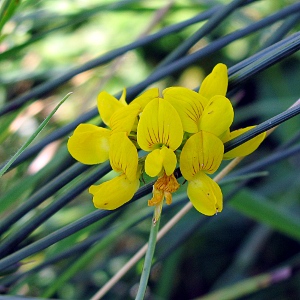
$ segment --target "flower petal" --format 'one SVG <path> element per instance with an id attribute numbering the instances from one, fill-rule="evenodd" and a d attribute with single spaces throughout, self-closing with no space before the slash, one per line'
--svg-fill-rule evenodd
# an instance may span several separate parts
<path id="1" fill-rule="evenodd" d="M 145 162 L 145 171 L 149 176 L 154 177 L 159 175 L 164 168 L 166 175 L 170 176 L 174 171 L 176 167 L 177 161 L 177 159 L 175 153 L 170 149 L 164 146 L 163 145 L 162 149 L 156 149 L 147 155 Z"/>
<path id="2" fill-rule="evenodd" d="M 189 181 L 187 190 L 187 194 L 189 198 L 196 210 L 205 215 L 210 216 L 214 215 L 217 213 L 222 211 L 223 207 L 223 198 L 221 190 L 218 184 L 203 172 L 199 172 L 192 181 Z"/>
<path id="3" fill-rule="evenodd" d="M 138 155 L 137 150 L 133 143 L 129 139 L 125 132 L 118 132 L 120 133 L 115 133 L 111 135 L 110 142 L 110 148 L 109 155 L 110 163 L 112 167 L 116 172 L 120 172 L 125 173 L 129 181 L 134 181 L 137 177 Z"/>
<path id="4" fill-rule="evenodd" d="M 177 159 L 175 153 L 170 149 L 164 146 L 163 146 L 160 152 L 163 159 L 162 160 L 163 165 L 166 175 L 169 176 L 173 173 L 176 167 L 177 161 Z"/>
<path id="5" fill-rule="evenodd" d="M 128 136 L 129 134 L 132 129 L 136 119 L 138 115 L 141 111 L 141 107 L 137 104 L 133 104 L 131 105 L 125 106 L 116 111 L 112 116 L 110 120 L 110 126 L 112 130 L 113 133 L 118 132 L 126 132 Z"/>
<path id="6" fill-rule="evenodd" d="M 246 142 L 239 146 L 225 153 L 223 159 L 228 160 L 226 159 L 231 159 L 236 157 L 245 156 L 249 155 L 257 149 L 264 139 L 266 135 L 266 133 L 264 132 Z M 222 142 L 226 142 L 232 139 L 237 137 L 242 134 L 255 127 L 256 126 L 250 126 L 245 128 L 236 130 L 230 133 L 229 137 L 228 138 Z"/>
<path id="7" fill-rule="evenodd" d="M 177 112 L 173 106 L 167 101 L 163 99 L 159 98 L 155 98 L 147 104 L 141 115 L 138 126 L 137 131 L 137 140 L 139 145 L 143 150 L 148 151 L 152 150 L 163 145 L 167 146 L 173 150 L 177 149 L 180 145 L 182 141 L 183 135 L 183 131 L 181 121 L 179 116 Z"/>
<path id="8" fill-rule="evenodd" d="M 127 105 L 126 98 L 126 89 L 124 88 L 122 92 L 122 94 L 119 100 L 119 102 L 126 106 Z"/>
<path id="9" fill-rule="evenodd" d="M 160 149 L 156 149 L 147 155 L 145 162 L 145 171 L 150 177 L 154 177 L 158 175 L 162 170 L 163 166 L 163 158 L 161 154 Z"/>
<path id="10" fill-rule="evenodd" d="M 234 113 L 232 105 L 230 101 L 226 97 L 222 96 L 213 96 L 207 106 L 205 107 L 202 115 L 199 122 L 199 130 L 204 130 L 212 133 L 218 136 L 222 135 L 226 130 L 228 130 L 233 121 Z"/>
<path id="11" fill-rule="evenodd" d="M 198 172 L 203 171 L 210 174 L 214 173 L 219 167 L 223 157 L 224 150 L 224 146 L 221 140 L 213 134 L 204 131 L 200 131 L 189 138 L 185 144 L 182 150 L 180 158 L 180 169 L 184 178 L 188 180 L 193 180 L 194 177 Z"/>
<path id="12" fill-rule="evenodd" d="M 182 87 L 172 87 L 164 90 L 163 93 L 164 99 L 170 102 L 177 111 L 181 119 L 183 127 L 183 130 L 190 133 L 194 133 L 198 132 L 198 123 L 204 109 L 208 102 L 208 100 L 202 96 L 195 92 L 186 88 Z"/>
<path id="13" fill-rule="evenodd" d="M 218 63 L 214 68 L 210 74 L 204 79 L 201 85 L 199 92 L 199 94 L 208 99 L 209 99 L 216 95 L 220 95 L 225 96 L 227 91 L 228 83 L 228 79 L 227 66 L 224 64 Z"/>
<path id="14" fill-rule="evenodd" d="M 110 126 L 110 119 L 115 112 L 121 108 L 125 106 L 124 105 L 114 97 L 106 92 L 104 91 L 103 91 L 98 94 L 97 101 L 97 105 L 100 116 L 102 120 L 106 125 Z"/>
<path id="15" fill-rule="evenodd" d="M 159 96 L 159 92 L 158 88 L 153 88 L 146 90 L 146 91 L 132 101 L 129 105 L 138 104 L 142 109 L 143 110 L 148 103 L 155 98 L 158 98 Z"/>
<path id="16" fill-rule="evenodd" d="M 134 181 L 130 181 L 125 174 L 116 177 L 110 180 L 99 185 L 93 185 L 89 188 L 89 192 L 93 195 L 93 202 L 95 207 L 101 209 L 113 210 L 121 206 L 127 202 L 132 199 L 133 196 L 138 189 L 140 184 L 139 179 L 135 179 Z"/>
<path id="17" fill-rule="evenodd" d="M 84 164 L 96 164 L 101 163 L 107 160 L 109 156 L 109 146 L 110 130 L 90 124 L 80 124 L 74 131 L 73 135 L 69 139 L 67 145 L 69 151 L 73 158 Z"/>

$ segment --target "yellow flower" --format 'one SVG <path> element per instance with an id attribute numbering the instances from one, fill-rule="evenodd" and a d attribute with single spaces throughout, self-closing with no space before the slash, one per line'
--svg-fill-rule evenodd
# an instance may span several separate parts
<path id="1" fill-rule="evenodd" d="M 100 127 L 90 124 L 80 124 L 75 130 L 73 134 L 68 141 L 68 149 L 71 155 L 77 160 L 85 164 L 96 164 L 101 163 L 109 159 L 113 170 L 121 174 L 113 179 L 99 185 L 94 185 L 90 187 L 89 192 L 94 195 L 93 200 L 95 207 L 99 208 L 112 210 L 122 205 L 130 200 L 140 185 L 139 181 L 140 173 L 138 165 L 138 156 L 136 147 L 129 138 L 130 134 L 135 134 L 137 123 L 137 117 L 150 100 L 158 96 L 158 88 L 153 88 L 145 92 L 135 99 L 128 105 L 125 100 L 126 94 L 125 89 L 119 101 L 115 98 L 106 92 L 102 92 L 98 95 L 97 104 L 100 116 L 105 124 L 111 128 L 109 129 Z"/>
<path id="2" fill-rule="evenodd" d="M 121 206 L 130 200 L 138 189 L 140 184 L 139 179 L 140 176 L 138 168 L 138 155 L 137 150 L 133 143 L 130 140 L 125 132 L 119 132 L 111 135 L 110 142 L 110 148 L 109 155 L 110 163 L 114 171 L 115 171 L 121 174 L 113 179 L 99 185 L 93 185 L 89 188 L 89 192 L 93 195 L 93 202 L 96 208 L 112 210 Z"/>
<path id="3" fill-rule="evenodd" d="M 223 158 L 224 160 L 228 160 L 237 157 L 241 157 L 246 156 L 250 154 L 256 150 L 265 138 L 266 134 L 266 132 L 264 132 L 251 139 L 239 146 L 225 153 L 224 154 Z M 233 139 L 246 132 L 255 127 L 256 126 L 250 126 L 245 128 L 244 128 L 233 131 L 231 133 L 229 130 L 222 140 L 224 144 L 226 142 L 227 142 Z"/>
<path id="4" fill-rule="evenodd" d="M 221 190 L 217 183 L 210 178 L 207 174 L 213 174 L 220 166 L 222 159 L 230 159 L 234 157 L 248 155 L 256 149 L 265 137 L 265 133 L 260 135 L 224 154 L 224 143 L 253 128 L 253 126 L 230 132 L 230 127 L 233 121 L 234 114 L 231 102 L 225 97 L 227 90 L 228 82 L 227 67 L 223 64 L 218 64 L 204 80 L 198 93 L 182 87 L 173 87 L 163 90 L 163 98 L 159 97 L 157 88 L 148 90 L 133 100 L 130 104 L 126 103 L 126 89 L 119 100 L 105 92 L 98 94 L 97 105 L 101 118 L 108 128 L 104 128 L 89 124 L 80 124 L 75 130 L 68 142 L 68 150 L 74 158 L 85 164 L 97 164 L 109 159 L 112 169 L 120 175 L 99 185 L 92 185 L 88 191 L 92 194 L 95 207 L 102 209 L 113 210 L 128 202 L 134 195 L 140 185 L 139 179 L 143 161 L 145 171 L 149 176 L 158 178 L 153 187 L 153 196 L 148 202 L 148 206 L 155 206 L 154 223 L 160 216 L 164 199 L 168 205 L 172 203 L 172 193 L 176 192 L 180 186 L 175 177 L 174 172 L 178 162 L 175 152 L 180 153 L 179 165 L 183 177 L 188 181 L 187 194 L 194 207 L 201 213 L 210 216 L 222 211 L 223 207 L 223 198 Z M 141 158 L 139 163 L 137 148 L 148 152 L 145 159 Z M 187 139 L 183 141 L 184 132 Z"/>
<path id="5" fill-rule="evenodd" d="M 159 177 L 153 188 L 153 197 L 148 203 L 149 206 L 156 205 L 155 212 L 154 222 L 156 222 L 160 215 L 164 196 L 168 205 L 172 203 L 172 193 L 178 189 L 179 185 L 173 174 L 177 164 L 177 159 L 174 152 L 181 144 L 183 137 L 183 129 L 179 115 L 171 104 L 162 98 L 156 98 L 147 104 L 140 118 L 137 129 L 137 140 L 140 148 L 146 151 L 151 151 L 147 156 L 145 160 L 145 172 L 152 177 L 159 176 Z"/>
<path id="6" fill-rule="evenodd" d="M 174 172 L 177 162 L 176 156 L 174 152 L 181 144 L 183 136 L 183 131 L 180 117 L 170 103 L 161 98 L 155 98 L 147 104 L 140 118 L 137 129 L 137 141 L 141 149 L 147 151 L 151 151 L 151 153 L 147 155 L 145 162 L 145 171 L 149 176 L 154 177 L 158 175 L 164 170 L 168 176 Z"/>
<path id="7" fill-rule="evenodd" d="M 106 125 L 110 127 L 113 132 L 127 132 L 128 135 L 132 129 L 134 124 L 137 120 L 137 115 L 142 111 L 149 101 L 154 98 L 158 97 L 158 88 L 153 88 L 146 91 L 136 98 L 128 105 L 125 100 L 126 94 L 125 88 L 119 101 L 115 98 L 104 91 L 98 94 L 97 104 L 98 110 L 101 118 Z"/>
<path id="8" fill-rule="evenodd" d="M 222 141 L 213 134 L 202 130 L 189 138 L 183 147 L 180 158 L 180 169 L 183 176 L 188 182 L 187 194 L 194 207 L 200 212 L 206 215 L 210 216 L 222 211 L 223 206 L 222 201 L 222 193 L 218 184 L 211 179 L 206 173 L 213 174 L 218 168 L 223 158 L 224 148 Z"/>
<path id="9" fill-rule="evenodd" d="M 70 153 L 75 159 L 84 164 L 97 164 L 106 161 L 109 157 L 109 142 L 111 134 L 118 132 L 126 132 L 128 136 L 137 121 L 137 116 L 151 99 L 158 96 L 158 88 L 153 88 L 143 93 L 128 105 L 125 100 L 126 94 L 125 88 L 119 101 L 105 91 L 99 93 L 97 101 L 97 105 L 100 116 L 104 123 L 112 129 L 109 129 L 90 124 L 80 124 L 75 130 L 72 136 L 69 138 L 67 146 Z"/>
<path id="10" fill-rule="evenodd" d="M 227 91 L 228 83 L 227 67 L 223 64 L 217 64 L 209 75 L 203 81 L 200 88 L 199 93 L 180 87 L 173 87 L 165 90 L 163 94 L 165 99 L 173 105 L 181 117 L 184 131 L 193 134 L 187 141 L 183 147 L 180 158 L 180 168 L 183 176 L 188 182 L 187 194 L 195 208 L 202 213 L 210 216 L 222 211 L 222 193 L 220 187 L 206 173 L 211 174 L 215 172 L 223 159 L 229 159 L 239 156 L 244 156 L 249 154 L 257 148 L 264 138 L 266 134 L 261 134 L 242 145 L 224 154 L 224 143 L 251 129 L 253 126 L 231 132 L 229 128 L 233 122 L 234 114 L 232 106 L 229 100 L 225 96 Z"/>
<path id="11" fill-rule="evenodd" d="M 254 126 L 240 129 L 230 132 L 230 127 L 233 121 L 234 115 L 233 109 L 230 101 L 225 97 L 228 85 L 228 75 L 226 65 L 219 63 L 214 68 L 210 74 L 203 80 L 198 93 L 182 87 L 171 87 L 163 91 L 164 98 L 172 104 L 180 115 L 182 122 L 184 131 L 191 133 L 195 133 L 202 130 L 212 133 L 219 137 L 224 143 L 238 136 L 254 127 Z M 224 154 L 224 159 L 231 159 L 238 156 L 246 156 L 256 150 L 265 137 L 265 133 L 263 133 L 252 139 L 240 146 Z"/>
<path id="12" fill-rule="evenodd" d="M 183 87 L 173 87 L 165 89 L 163 93 L 164 98 L 171 103 L 180 115 L 184 131 L 191 133 L 195 133 L 201 130 L 207 131 L 212 133 L 219 137 L 226 133 L 233 121 L 234 113 L 230 100 L 225 97 L 227 89 L 228 82 L 227 67 L 223 64 L 218 64 L 208 76 L 204 80 L 198 93 Z"/>
<path id="13" fill-rule="evenodd" d="M 67 145 L 69 153 L 78 161 L 82 163 L 90 165 L 95 164 L 102 163 L 108 159 L 109 147 L 110 130 L 90 124 L 79 124 L 69 139 Z"/>

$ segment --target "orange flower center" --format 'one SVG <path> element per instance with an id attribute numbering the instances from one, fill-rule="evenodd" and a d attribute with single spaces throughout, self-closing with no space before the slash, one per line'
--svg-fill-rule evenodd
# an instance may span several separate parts
<path id="1" fill-rule="evenodd" d="M 148 206 L 153 206 L 158 204 L 162 202 L 164 197 L 166 198 L 166 202 L 168 205 L 172 203 L 172 193 L 176 191 L 179 187 L 180 186 L 175 177 L 173 173 L 169 176 L 167 176 L 164 172 L 163 176 L 159 177 L 153 187 L 153 195 L 152 199 L 148 201 Z"/>

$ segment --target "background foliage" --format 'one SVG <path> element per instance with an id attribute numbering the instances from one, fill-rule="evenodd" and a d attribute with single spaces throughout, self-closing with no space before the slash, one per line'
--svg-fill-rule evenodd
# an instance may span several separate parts
<path id="1" fill-rule="evenodd" d="M 67 138 L 78 123 L 87 122 L 97 124 L 101 121 L 95 109 L 95 98 L 102 89 L 116 95 L 127 86 L 129 100 L 148 86 L 163 88 L 174 85 L 196 88 L 217 62 L 227 63 L 231 76 L 229 96 L 235 108 L 235 128 L 260 123 L 282 112 L 298 100 L 300 92 L 299 77 L 299 35 L 300 5 L 291 0 L 233 1 L 178 0 L 174 1 L 136 1 L 65 0 L 61 1 L 3 0 L 0 9 L 0 160 L 4 164 L 27 140 L 66 94 L 73 93 L 59 109 L 45 128 L 0 180 L 0 292 L 4 295 L 68 299 L 88 299 L 116 273 L 148 239 L 152 209 L 146 205 L 152 185 L 143 186 L 132 203 L 113 212 L 95 211 L 87 187 L 93 183 L 106 180 L 112 176 L 108 164 L 90 167 L 82 165 L 72 160 L 66 149 Z M 296 116 L 279 126 L 255 153 L 245 159 L 236 170 L 223 180 L 222 187 L 225 197 L 225 210 L 213 218 L 205 217 L 192 210 L 157 244 L 147 295 L 147 299 L 210 299 L 216 292 L 218 299 L 299 299 L 300 225 L 299 147 L 300 119 Z M 141 262 L 110 290 L 104 299 L 133 299 L 136 291 L 142 266 Z M 250 65 L 251 71 L 240 83 L 237 64 L 264 49 L 269 64 L 260 69 L 257 62 L 261 56 L 255 57 Z M 163 209 L 161 225 L 165 224 L 187 201 L 184 185 L 176 196 L 172 205 Z M 294 51 L 277 61 L 271 61 L 274 52 L 287 48 L 285 39 L 294 35 Z M 283 44 L 268 47 L 281 40 Z M 12 299 L 1 295 L 0 299 Z M 240 68 L 246 70 L 247 63 Z"/>

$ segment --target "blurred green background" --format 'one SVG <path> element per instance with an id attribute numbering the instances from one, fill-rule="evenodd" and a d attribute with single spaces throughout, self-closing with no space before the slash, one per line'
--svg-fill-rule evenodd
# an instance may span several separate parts
<path id="1" fill-rule="evenodd" d="M 226 287 L 237 295 L 226 298 L 225 293 L 215 299 L 300 299 L 299 275 L 300 249 L 300 193 L 299 152 L 290 157 L 263 167 L 258 174 L 249 173 L 253 178 L 242 185 L 244 177 L 237 173 L 223 181 L 222 188 L 226 201 L 224 211 L 215 217 L 204 217 L 194 210 L 190 211 L 157 246 L 146 299 L 194 299 Z M 95 58 L 135 41 L 143 35 L 151 34 L 230 1 L 180 0 L 173 1 L 53 0 L 36 1 L 30 0 L 14 0 L 11 16 L 1 14 L 0 75 L 0 107 L 4 107 L 19 96 L 76 68 Z M 98 222 L 27 258 L 7 271 L 0 270 L 0 292 L 4 294 L 65 299 L 89 299 L 148 239 L 152 208 L 147 207 L 148 195 Z M 121 58 L 78 74 L 59 86 L 0 117 L 0 156 L 2 164 L 12 156 L 67 93 L 73 93 L 57 112 L 36 140 L 35 144 L 74 120 L 83 113 L 95 107 L 97 94 L 102 90 L 115 94 L 146 79 L 158 64 L 206 22 L 203 21 L 126 53 Z M 285 110 L 298 100 L 300 92 L 300 54 L 296 53 L 250 78 L 229 94 L 235 109 L 234 129 L 260 123 Z M 49 143 L 38 153 L 10 171 L 0 180 L 0 220 L 4 220 L 25 203 L 27 199 L 74 163 L 67 152 L 66 143 L 69 132 L 65 137 Z M 279 20 L 273 24 L 235 41 L 220 50 L 210 54 L 182 70 L 169 75 L 151 85 L 163 88 L 176 85 L 195 89 L 217 63 L 222 62 L 231 67 L 262 49 L 283 25 L 285 20 Z M 188 53 L 193 53 L 226 35 L 241 29 L 295 3 L 291 0 L 258 0 L 236 10 L 190 49 Z M 95 211 L 89 194 L 86 190 L 35 229 L 31 234 L 8 252 L 14 252 Z M 299 142 L 300 117 L 296 116 L 279 126 L 257 151 L 245 159 L 238 168 L 243 168 L 266 158 L 295 137 L 294 145 Z M 87 256 L 88 249 L 80 250 L 65 258 L 49 264 L 34 273 L 6 285 L 5 280 L 11 276 L 22 274 L 101 231 L 109 237 L 99 250 Z M 2 236 L 2 243 L 76 186 L 97 167 L 93 167 L 80 175 L 21 218 Z M 141 261 L 103 299 L 133 299 L 142 267 Z M 232 285 L 249 278 L 255 280 L 256 275 L 272 271 L 282 266 L 289 267 L 290 274 L 257 285 L 248 293 L 243 294 L 243 288 Z M 177 192 L 173 206 L 164 208 L 161 224 L 166 223 L 187 200 L 184 193 Z M 299 13 L 297 18 L 286 35 L 290 35 L 300 30 Z M 117 228 L 122 231 L 116 237 L 110 234 Z M 127 225 L 128 220 L 138 219 L 134 226 Z M 101 120 L 98 116 L 90 121 L 96 125 Z M 112 177 L 110 173 L 100 180 Z M 7 2 L 2 0 L 2 9 Z M 75 265 L 82 259 L 81 265 Z"/>

